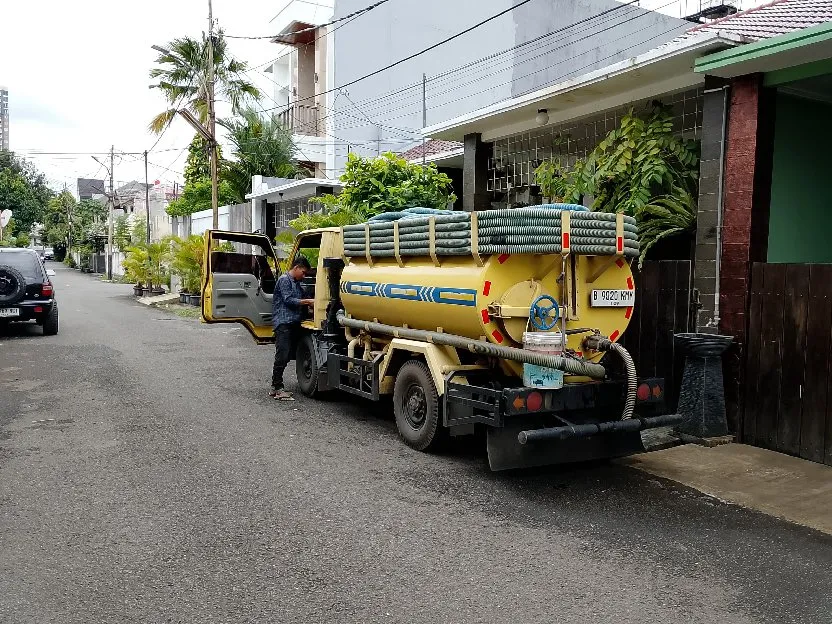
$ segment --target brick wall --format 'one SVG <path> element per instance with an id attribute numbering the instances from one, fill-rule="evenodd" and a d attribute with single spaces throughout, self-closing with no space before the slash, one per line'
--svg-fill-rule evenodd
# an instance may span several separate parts
<path id="1" fill-rule="evenodd" d="M 735 78 L 731 86 L 725 159 L 722 229 L 722 251 L 720 267 L 720 333 L 735 336 L 735 343 L 725 356 L 726 402 L 730 427 L 736 432 L 740 429 L 748 303 L 751 262 L 765 261 L 768 232 L 768 215 L 770 195 L 773 130 L 773 97 L 763 89 L 760 74 Z"/>

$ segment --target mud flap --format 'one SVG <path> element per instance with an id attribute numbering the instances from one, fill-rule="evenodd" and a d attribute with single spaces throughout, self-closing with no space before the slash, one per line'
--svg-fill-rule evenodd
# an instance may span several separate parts
<path id="1" fill-rule="evenodd" d="M 523 419 L 519 422 L 508 422 L 501 428 L 489 427 L 487 434 L 487 449 L 490 469 L 494 471 L 569 463 L 625 456 L 645 450 L 639 432 L 619 432 L 562 440 L 547 440 L 523 445 L 518 442 L 518 434 L 522 431 L 543 425 L 528 419 Z"/>

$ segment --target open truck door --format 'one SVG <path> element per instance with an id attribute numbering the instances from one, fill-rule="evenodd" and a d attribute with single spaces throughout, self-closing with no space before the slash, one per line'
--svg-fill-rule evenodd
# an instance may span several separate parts
<path id="1" fill-rule="evenodd" d="M 269 237 L 262 234 L 210 230 L 205 233 L 204 270 L 202 288 L 202 319 L 208 323 L 234 322 L 243 324 L 258 343 L 273 342 L 272 313 L 272 300 L 279 270 L 279 263 Z"/>

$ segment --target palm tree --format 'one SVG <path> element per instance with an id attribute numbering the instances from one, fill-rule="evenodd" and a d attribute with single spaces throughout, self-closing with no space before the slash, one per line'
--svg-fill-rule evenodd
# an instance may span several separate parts
<path id="1" fill-rule="evenodd" d="M 165 51 L 160 53 L 155 62 L 158 66 L 151 69 L 150 78 L 158 81 L 149 86 L 161 90 L 170 107 L 155 117 L 149 124 L 150 131 L 159 135 L 175 116 L 178 109 L 187 108 L 203 123 L 207 122 L 208 114 L 207 85 L 208 81 L 207 38 L 203 32 L 201 41 L 188 37 L 174 39 L 167 45 Z M 235 113 L 248 99 L 260 99 L 260 90 L 240 75 L 247 70 L 247 64 L 233 58 L 228 51 L 222 29 L 213 36 L 214 52 L 215 98 L 229 102 Z"/>
<path id="2" fill-rule="evenodd" d="M 228 181 L 241 202 L 245 196 L 251 189 L 251 179 L 253 175 L 259 175 L 286 178 L 305 177 L 309 174 L 305 169 L 299 166 L 294 156 L 295 150 L 290 131 L 284 127 L 274 115 L 262 115 L 250 107 L 241 110 L 235 117 L 218 121 L 227 131 L 227 139 L 231 143 L 233 160 L 223 162 L 222 178 Z"/>

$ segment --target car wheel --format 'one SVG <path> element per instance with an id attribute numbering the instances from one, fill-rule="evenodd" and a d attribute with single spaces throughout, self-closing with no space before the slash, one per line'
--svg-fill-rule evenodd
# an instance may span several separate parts
<path id="1" fill-rule="evenodd" d="M 43 335 L 47 336 L 56 335 L 58 332 L 58 309 L 57 304 L 53 304 L 52 309 L 48 315 L 43 319 Z"/>
<path id="2" fill-rule="evenodd" d="M 399 433 L 407 445 L 419 451 L 432 450 L 439 446 L 444 439 L 446 431 L 442 426 L 440 420 L 439 397 L 431 375 L 425 363 L 418 360 L 410 360 L 403 365 L 396 376 L 393 397 L 393 403 L 396 422 Z"/>

